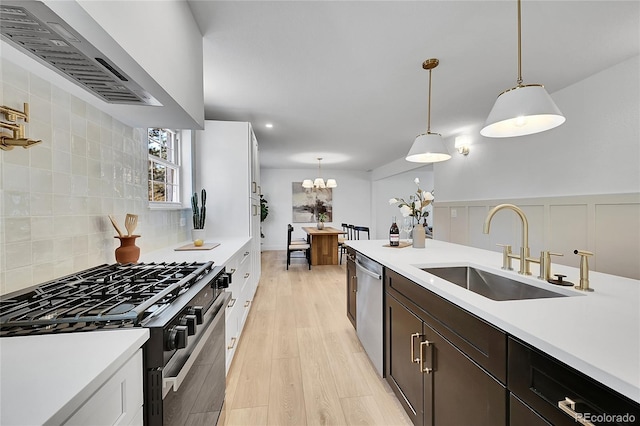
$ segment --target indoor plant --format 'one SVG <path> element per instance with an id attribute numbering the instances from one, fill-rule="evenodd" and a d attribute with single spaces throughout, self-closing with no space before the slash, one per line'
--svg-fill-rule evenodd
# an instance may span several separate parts
<path id="1" fill-rule="evenodd" d="M 192 239 L 193 241 L 200 240 L 204 241 L 204 231 L 206 216 L 206 190 L 202 188 L 201 193 L 201 201 L 203 205 L 199 206 L 198 196 L 197 193 L 194 193 L 191 198 L 193 220 Z"/>
<path id="2" fill-rule="evenodd" d="M 426 217 L 430 214 L 426 209 L 426 207 L 431 204 L 434 199 L 433 193 L 421 189 L 419 179 L 415 177 L 414 182 L 417 187 L 415 195 L 411 195 L 408 202 L 401 198 L 391 198 L 389 201 L 390 204 L 397 204 L 401 211 L 402 217 L 411 217 L 416 221 L 413 232 L 413 246 L 417 248 L 424 248 L 425 232 L 424 225 L 420 223 L 423 218 L 426 224 Z"/>
<path id="3" fill-rule="evenodd" d="M 328 215 L 326 213 L 322 212 L 320 213 L 318 213 L 318 219 L 317 228 L 320 230 L 324 228 L 324 222 L 328 219 Z"/>
<path id="4" fill-rule="evenodd" d="M 269 212 L 268 201 L 261 195 L 260 195 L 261 215 L 261 224 L 267 217 Z M 262 226 L 261 228 L 261 237 L 264 238 L 264 234 L 262 232 Z"/>

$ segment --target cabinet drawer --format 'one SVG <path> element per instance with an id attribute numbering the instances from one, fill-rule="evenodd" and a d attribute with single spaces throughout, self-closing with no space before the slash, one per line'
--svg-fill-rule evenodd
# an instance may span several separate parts
<path id="1" fill-rule="evenodd" d="M 456 346 L 470 358 L 496 377 L 501 383 L 506 384 L 506 373 L 507 365 L 506 356 L 507 338 L 506 333 L 430 291 L 393 271 L 387 268 L 385 274 L 385 290 L 403 302 L 426 322 Z"/>
<path id="2" fill-rule="evenodd" d="M 553 426 L 544 419 L 530 407 L 524 403 L 512 393 L 510 394 L 509 413 L 509 424 L 514 426 L 518 425 L 535 426 Z"/>
<path id="3" fill-rule="evenodd" d="M 557 360 L 509 336 L 508 343 L 508 386 L 510 391 L 554 425 L 576 426 L 576 420 L 559 408 L 558 403 L 568 398 L 575 402 L 575 412 L 580 413 L 583 419 L 590 420 L 595 424 L 631 425 L 640 423 L 640 405 Z"/>

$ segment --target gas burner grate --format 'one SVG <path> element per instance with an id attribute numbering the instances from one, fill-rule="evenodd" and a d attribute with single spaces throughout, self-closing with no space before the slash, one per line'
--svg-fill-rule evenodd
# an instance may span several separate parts
<path id="1" fill-rule="evenodd" d="M 0 336 L 13 335 L 20 329 L 42 332 L 57 332 L 70 328 L 74 331 L 81 331 L 92 327 L 105 328 L 115 324 L 119 327 L 129 324 L 138 325 L 142 319 L 170 303 L 212 270 L 213 262 L 201 263 L 184 263 L 158 263 L 119 265 L 102 265 L 11 294 L 0 297 Z"/>

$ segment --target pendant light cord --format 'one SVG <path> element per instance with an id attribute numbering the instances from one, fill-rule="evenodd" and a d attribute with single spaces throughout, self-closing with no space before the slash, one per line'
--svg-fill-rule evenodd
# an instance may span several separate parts
<path id="1" fill-rule="evenodd" d="M 427 130 L 427 134 L 430 134 L 430 121 L 431 101 L 431 79 L 432 69 L 429 69 L 429 73 L 428 102 L 428 113 Z"/>
<path id="2" fill-rule="evenodd" d="M 521 68 L 522 70 L 521 47 L 521 0 L 517 0 L 517 10 L 518 18 L 517 16 L 518 42 L 517 40 L 518 46 L 518 58 L 517 56 L 518 64 L 518 77 L 517 82 L 518 86 L 521 86 L 523 82 L 522 73 Z"/>

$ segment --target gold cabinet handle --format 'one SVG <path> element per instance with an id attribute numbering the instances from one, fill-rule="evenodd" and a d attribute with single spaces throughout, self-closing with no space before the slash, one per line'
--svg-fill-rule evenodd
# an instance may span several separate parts
<path id="1" fill-rule="evenodd" d="M 236 272 L 236 268 L 232 268 L 230 271 L 231 276 L 232 275 Z"/>
<path id="2" fill-rule="evenodd" d="M 236 302 L 236 299 L 231 299 L 228 304 L 227 307 L 230 308 L 234 306 Z"/>
<path id="3" fill-rule="evenodd" d="M 251 300 L 247 300 L 244 305 L 245 308 L 249 306 L 251 304 Z"/>
<path id="4" fill-rule="evenodd" d="M 237 340 L 236 337 L 232 337 L 231 340 L 231 344 L 226 348 L 229 350 L 233 349 L 235 345 Z"/>
<path id="5" fill-rule="evenodd" d="M 415 352 L 414 341 L 416 337 L 420 337 L 422 335 L 419 333 L 414 333 L 412 334 L 411 335 L 410 347 L 411 353 L 411 361 L 412 363 L 416 363 L 420 362 L 421 358 L 422 357 L 414 357 Z"/>
<path id="6" fill-rule="evenodd" d="M 434 371 L 433 368 L 426 367 L 423 365 L 425 364 L 423 355 L 424 353 L 424 349 L 428 346 L 433 346 L 433 342 L 426 340 L 420 343 L 420 359 L 419 357 L 420 364 L 420 368 L 421 372 L 425 372 L 429 374 Z M 433 367 L 433 350 L 431 353 L 431 366 Z"/>
<path id="7" fill-rule="evenodd" d="M 254 181 L 252 181 L 252 192 L 255 193 L 257 192 L 257 183 Z"/>
<path id="8" fill-rule="evenodd" d="M 573 418 L 576 422 L 581 424 L 585 426 L 594 426 L 594 424 L 584 418 L 583 414 L 575 411 L 575 402 L 566 396 L 565 399 L 558 402 L 558 407 L 563 411 Z"/>

